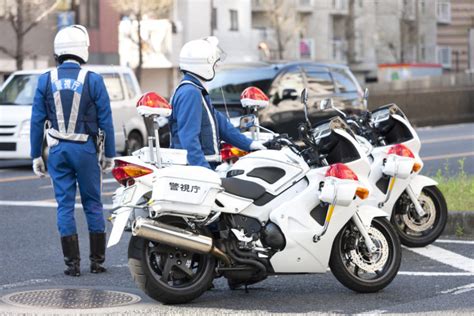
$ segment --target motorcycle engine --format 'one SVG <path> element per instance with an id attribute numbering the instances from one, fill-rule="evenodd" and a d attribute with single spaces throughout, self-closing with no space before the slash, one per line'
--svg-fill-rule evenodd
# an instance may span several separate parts
<path id="1" fill-rule="evenodd" d="M 257 219 L 241 215 L 231 215 L 232 223 L 232 227 L 242 232 L 241 238 L 247 238 L 254 241 L 260 240 L 263 246 L 275 250 L 281 250 L 285 248 L 286 242 L 285 238 L 279 227 L 275 223 L 269 222 L 263 227 Z"/>

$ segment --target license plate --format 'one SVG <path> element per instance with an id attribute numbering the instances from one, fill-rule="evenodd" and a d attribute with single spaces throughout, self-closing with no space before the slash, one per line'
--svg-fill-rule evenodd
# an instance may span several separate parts
<path id="1" fill-rule="evenodd" d="M 126 188 L 123 193 L 122 201 L 122 205 L 127 204 L 131 202 L 135 192 L 136 188 L 136 186 L 133 186 Z"/>

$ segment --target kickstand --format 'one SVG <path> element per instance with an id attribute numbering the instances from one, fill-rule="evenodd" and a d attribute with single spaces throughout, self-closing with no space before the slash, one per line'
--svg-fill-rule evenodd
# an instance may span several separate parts
<path id="1" fill-rule="evenodd" d="M 248 294 L 249 292 L 247 284 L 245 284 L 245 293 Z"/>

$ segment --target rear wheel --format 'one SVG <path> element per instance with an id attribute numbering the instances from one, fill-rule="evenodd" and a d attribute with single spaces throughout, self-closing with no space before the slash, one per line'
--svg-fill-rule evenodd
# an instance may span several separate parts
<path id="1" fill-rule="evenodd" d="M 154 242 L 138 237 L 132 237 L 129 244 L 128 255 L 129 268 L 136 285 L 152 298 L 165 304 L 179 304 L 188 302 L 200 296 L 211 286 L 214 276 L 214 270 L 216 263 L 214 256 L 208 255 L 200 254 Z M 181 220 L 177 219 L 165 222 L 168 224 L 183 228 L 188 227 Z"/>
<path id="2" fill-rule="evenodd" d="M 431 186 L 423 188 L 418 199 L 426 214 L 420 218 L 413 204 L 407 194 L 403 193 L 399 199 L 395 204 L 391 221 L 400 238 L 401 243 L 409 247 L 422 247 L 432 243 L 440 236 L 446 226 L 447 218 L 447 204 L 440 190 L 434 186 Z"/>
<path id="3" fill-rule="evenodd" d="M 363 237 L 352 222 L 348 223 L 339 233 L 336 237 L 333 246 L 329 265 L 334 276 L 345 286 L 357 292 L 366 293 L 376 292 L 386 287 L 395 277 L 399 269 L 401 261 L 401 249 L 398 237 L 387 219 L 383 218 L 374 218 L 370 228 L 368 228 L 368 233 L 377 248 L 371 255 L 365 244 Z"/>

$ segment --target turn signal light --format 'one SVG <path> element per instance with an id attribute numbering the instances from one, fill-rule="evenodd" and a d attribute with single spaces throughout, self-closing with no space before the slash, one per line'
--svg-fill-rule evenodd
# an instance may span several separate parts
<path id="1" fill-rule="evenodd" d="M 369 190 L 367 188 L 361 187 L 357 187 L 356 191 L 356 195 L 361 199 L 366 199 L 369 195 Z"/>
<path id="2" fill-rule="evenodd" d="M 358 178 L 356 174 L 347 166 L 341 163 L 337 163 L 332 165 L 331 165 L 326 172 L 326 177 L 332 176 L 341 179 L 358 180 Z"/>
<path id="3" fill-rule="evenodd" d="M 402 144 L 397 144 L 393 146 L 388 150 L 387 154 L 394 154 L 399 156 L 406 157 L 414 158 L 414 155 L 409 148 Z"/>
<path id="4" fill-rule="evenodd" d="M 241 157 L 242 157 L 248 154 L 247 152 L 239 149 L 229 144 L 225 143 L 224 143 L 220 152 L 221 153 L 221 157 L 223 161 L 227 161 Z"/>
<path id="5" fill-rule="evenodd" d="M 112 174 L 114 177 L 120 184 L 125 185 L 129 180 L 153 173 L 151 169 L 124 161 L 120 160 L 115 160 L 115 166 L 112 170 Z"/>
<path id="6" fill-rule="evenodd" d="M 421 163 L 415 162 L 412 170 L 413 172 L 417 172 L 421 169 L 422 165 L 420 164 Z"/>

